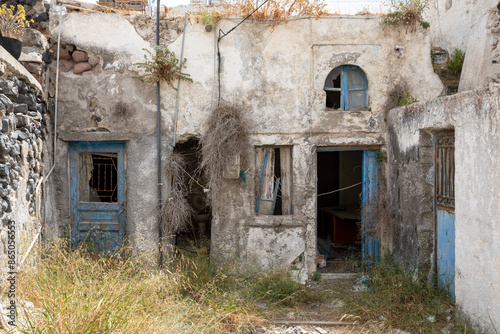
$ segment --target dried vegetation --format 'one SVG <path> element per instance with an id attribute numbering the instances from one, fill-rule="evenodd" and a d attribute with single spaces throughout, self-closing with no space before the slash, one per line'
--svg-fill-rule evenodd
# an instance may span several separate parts
<path id="1" fill-rule="evenodd" d="M 131 248 L 125 247 L 113 255 L 96 254 L 84 248 L 71 249 L 63 242 L 45 249 L 43 257 L 36 268 L 26 270 L 19 279 L 18 298 L 34 303 L 34 308 L 18 310 L 28 318 L 17 328 L 23 333 L 172 333 L 180 334 L 239 333 L 256 333 L 258 326 L 267 322 L 257 304 L 266 303 L 272 308 L 284 305 L 297 305 L 303 301 L 317 301 L 320 297 L 292 280 L 284 273 L 265 273 L 254 275 L 246 270 L 234 270 L 239 264 L 231 263 L 215 266 L 205 254 L 197 253 L 190 257 L 178 253 L 165 264 L 166 269 L 158 270 L 148 259 L 156 259 L 155 254 L 144 254 L 140 256 L 130 256 Z"/>
<path id="2" fill-rule="evenodd" d="M 180 152 L 173 152 L 168 159 L 164 168 L 165 173 L 172 186 L 162 205 L 162 225 L 163 235 L 175 235 L 180 232 L 184 231 L 190 226 L 191 220 L 191 215 L 193 211 L 187 200 L 188 190 L 186 184 L 187 171 L 185 171 L 186 167 L 186 160 Z"/>
<path id="3" fill-rule="evenodd" d="M 200 168 L 207 174 L 208 184 L 211 191 L 212 204 L 215 204 L 214 198 L 222 185 L 225 170 L 238 156 L 244 161 L 244 153 L 249 145 L 249 123 L 244 113 L 244 107 L 240 105 L 223 102 L 220 106 L 213 109 L 207 121 L 204 134 L 201 139 L 201 158 Z"/>
<path id="4" fill-rule="evenodd" d="M 391 25 L 397 25 L 401 24 L 406 26 L 407 32 L 414 32 L 420 24 L 424 28 L 429 28 L 429 23 L 423 20 L 423 14 L 429 5 L 429 0 L 389 0 L 390 13 L 384 16 L 382 20 L 382 24 Z"/>
<path id="5" fill-rule="evenodd" d="M 252 19 L 260 21 L 273 21 L 273 27 L 278 24 L 283 22 L 286 23 L 292 16 L 312 16 L 318 18 L 321 16 L 329 15 L 329 12 L 325 10 L 326 5 L 323 0 L 269 0 L 257 11 L 252 15 Z M 225 11 L 229 14 L 245 17 L 253 12 L 256 8 L 255 0 L 239 0 L 232 4 L 225 6 Z"/>
<path id="6" fill-rule="evenodd" d="M 418 100 L 411 95 L 411 91 L 408 82 L 405 80 L 401 80 L 396 83 L 388 93 L 385 106 L 385 110 L 388 111 L 394 108 L 407 105 L 418 102 Z"/>

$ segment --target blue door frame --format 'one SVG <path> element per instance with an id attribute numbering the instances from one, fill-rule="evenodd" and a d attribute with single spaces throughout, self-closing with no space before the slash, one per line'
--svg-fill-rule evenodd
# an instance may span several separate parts
<path id="1" fill-rule="evenodd" d="M 71 239 L 74 246 L 87 242 L 100 251 L 111 252 L 117 249 L 122 243 L 125 233 L 125 182 L 124 159 L 124 142 L 70 142 L 69 147 L 70 179 L 71 232 Z M 97 182 L 96 184 L 106 184 L 112 188 L 106 196 L 102 196 L 103 192 L 96 191 L 90 183 Z M 111 163 L 95 163 L 100 159 L 106 159 Z"/>
<path id="2" fill-rule="evenodd" d="M 378 168 L 376 156 L 376 151 L 373 149 L 364 149 L 358 148 L 348 149 L 318 148 L 316 152 L 330 152 L 353 151 L 362 151 L 362 181 L 361 204 L 361 242 L 362 262 L 365 267 L 379 262 L 380 258 L 380 241 L 375 226 L 376 221 L 375 212 L 375 208 L 378 189 Z"/>
<path id="3" fill-rule="evenodd" d="M 454 131 L 444 131 L 436 132 L 434 136 L 435 156 L 435 197 L 436 219 L 436 267 L 438 287 L 448 290 L 452 298 L 455 299 L 455 191 L 454 187 L 455 171 L 454 151 L 455 146 Z"/>

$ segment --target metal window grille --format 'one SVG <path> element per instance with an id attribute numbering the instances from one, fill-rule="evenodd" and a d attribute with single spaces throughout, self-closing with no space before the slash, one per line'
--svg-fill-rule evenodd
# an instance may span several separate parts
<path id="1" fill-rule="evenodd" d="M 455 205 L 454 179 L 455 175 L 455 163 L 454 159 L 455 143 L 454 131 L 445 131 L 436 133 L 435 141 L 436 140 L 435 148 L 436 150 L 436 162 L 435 160 L 436 172 L 435 188 L 436 194 L 436 205 L 443 208 L 454 209 Z"/>
<path id="2" fill-rule="evenodd" d="M 79 186 L 80 190 L 79 194 L 80 198 L 80 202 L 117 202 L 117 153 L 80 153 L 79 158 Z"/>

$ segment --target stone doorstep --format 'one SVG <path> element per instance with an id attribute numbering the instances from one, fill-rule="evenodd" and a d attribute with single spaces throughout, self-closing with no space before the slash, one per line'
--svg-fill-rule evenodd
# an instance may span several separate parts
<path id="1" fill-rule="evenodd" d="M 357 273 L 321 273 L 321 279 L 327 280 L 340 279 L 353 279 L 358 277 L 360 275 Z"/>

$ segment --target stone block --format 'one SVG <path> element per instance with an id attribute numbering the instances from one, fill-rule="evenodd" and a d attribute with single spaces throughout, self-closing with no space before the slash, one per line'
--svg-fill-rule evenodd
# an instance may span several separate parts
<path id="1" fill-rule="evenodd" d="M 15 97 L 17 97 L 19 93 L 17 84 L 9 80 L 5 80 L 0 82 L 0 94 L 4 94 L 8 96 Z"/>
<path id="2" fill-rule="evenodd" d="M 88 59 L 89 64 L 94 67 L 95 66 L 99 64 L 100 63 L 100 59 L 99 56 L 94 55 L 90 55 Z"/>
<path id="3" fill-rule="evenodd" d="M 59 70 L 62 72 L 68 72 L 72 70 L 74 65 L 73 62 L 68 61 L 64 60 L 63 60 L 59 62 Z"/>
<path id="4" fill-rule="evenodd" d="M 0 164 L 0 177 L 10 176 L 10 166 L 5 164 Z"/>
<path id="5" fill-rule="evenodd" d="M 59 51 L 59 59 L 62 60 L 70 60 L 72 59 L 71 55 L 68 50 L 64 49 L 65 48 L 60 48 Z M 52 55 L 52 59 L 57 59 L 57 43 L 50 48 L 50 51 Z"/>
<path id="6" fill-rule="evenodd" d="M 7 113 L 11 113 L 13 111 L 13 107 L 14 105 L 12 101 L 5 95 L 4 94 L 0 94 L 0 102 L 5 106 L 6 110 Z"/>
<path id="7" fill-rule="evenodd" d="M 1 131 L 4 133 L 10 133 L 12 131 L 12 127 L 11 120 L 8 118 L 3 118 L 2 121 L 2 127 Z"/>
<path id="8" fill-rule="evenodd" d="M 24 67 L 31 73 L 39 76 L 42 74 L 43 68 L 42 64 L 41 63 L 29 62 L 23 62 Z"/>
<path id="9" fill-rule="evenodd" d="M 17 114 L 19 113 L 26 114 L 29 112 L 27 104 L 21 103 L 23 104 L 18 104 L 14 105 L 13 112 Z"/>
<path id="10" fill-rule="evenodd" d="M 34 95 L 30 93 L 26 93 L 28 94 L 19 94 L 18 97 L 13 99 L 14 102 L 27 105 L 28 109 L 31 109 L 35 107 L 36 105 L 36 100 Z"/>
<path id="11" fill-rule="evenodd" d="M 92 66 L 87 62 L 81 62 L 83 63 L 79 63 L 75 64 L 74 68 L 73 69 L 73 73 L 78 74 L 80 74 L 86 71 L 87 71 L 91 70 Z"/>
<path id="12" fill-rule="evenodd" d="M 86 52 L 79 50 L 75 50 L 72 55 L 73 60 L 78 63 L 85 62 L 87 62 L 89 59 L 88 55 Z"/>
<path id="13" fill-rule="evenodd" d="M 16 136 L 17 134 L 17 138 L 19 141 L 23 141 L 27 139 L 28 137 L 23 131 L 17 130 L 15 132 Z"/>
<path id="14" fill-rule="evenodd" d="M 41 64 L 42 62 L 42 56 L 40 53 L 32 52 L 26 53 L 23 51 L 20 56 L 19 61 L 22 62 L 25 67 L 26 67 L 24 63 L 25 62 L 37 63 Z"/>
<path id="15" fill-rule="evenodd" d="M 31 117 L 26 115 L 20 114 L 16 114 L 16 127 L 19 128 L 27 126 L 31 124 Z M 19 139 L 19 134 L 18 137 Z"/>

